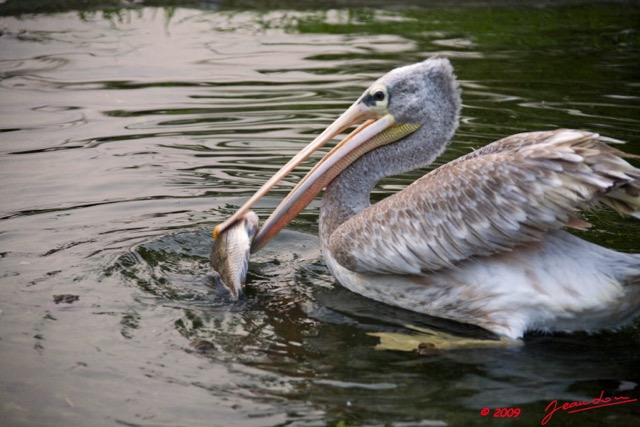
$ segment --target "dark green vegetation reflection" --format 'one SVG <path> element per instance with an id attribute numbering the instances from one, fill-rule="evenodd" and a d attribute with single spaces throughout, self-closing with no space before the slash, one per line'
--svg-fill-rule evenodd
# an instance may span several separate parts
<path id="1" fill-rule="evenodd" d="M 627 142 L 623 149 L 640 155 L 640 6 L 635 2 L 418 2 L 362 2 L 349 9 L 341 2 L 142 2 L 126 8 L 123 2 L 26 2 L 9 0 L 0 5 L 0 42 L 4 50 L 0 71 L 3 112 L 0 141 L 5 203 L 0 216 L 0 277 L 0 317 L 0 411 L 15 425 L 77 425 L 408 426 L 539 425 L 549 404 L 640 394 L 640 321 L 616 333 L 551 335 L 530 334 L 522 348 L 460 351 L 427 355 L 374 350 L 377 340 L 368 332 L 403 331 L 405 323 L 428 326 L 465 336 L 478 336 L 480 331 L 383 306 L 338 287 L 322 261 L 317 236 L 318 203 L 314 204 L 252 260 L 245 299 L 233 304 L 206 280 L 211 229 L 261 186 L 265 180 L 357 98 L 368 84 L 389 69 L 436 55 L 449 56 L 461 83 L 464 106 L 460 128 L 438 165 L 512 133 L 561 127 L 591 130 Z M 640 221 L 624 219 L 606 210 L 586 217 L 595 226 L 581 237 L 624 251 L 640 252 Z M 571 414 L 559 410 L 548 426 L 627 426 L 639 423 L 640 403 L 630 403 Z M 309 161 L 256 208 L 262 220 L 311 166 Z M 427 171 L 419 170 L 384 180 L 372 196 L 377 201 L 404 187 Z M 520 416 L 492 419 L 496 408 L 519 408 Z M 52 294 L 77 294 L 76 302 L 54 304 Z M 47 122 L 38 115 L 48 113 L 61 122 Z"/>

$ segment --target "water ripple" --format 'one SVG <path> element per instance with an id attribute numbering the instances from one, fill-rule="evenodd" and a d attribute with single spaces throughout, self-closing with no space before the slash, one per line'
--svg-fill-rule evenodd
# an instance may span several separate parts
<path id="1" fill-rule="evenodd" d="M 0 241 L 2 357 L 0 391 L 10 424 L 49 425 L 125 424 L 238 425 L 430 425 L 479 423 L 478 407 L 522 405 L 523 414 L 541 413 L 550 399 L 578 399 L 637 385 L 638 326 L 603 335 L 529 336 L 525 348 L 439 354 L 428 357 L 372 350 L 378 341 L 368 331 L 404 331 L 402 324 L 417 323 L 468 336 L 479 332 L 375 303 L 338 287 L 319 253 L 317 199 L 261 252 L 252 256 L 245 300 L 231 302 L 206 279 L 212 227 L 233 213 L 268 177 L 358 98 L 367 85 L 392 67 L 437 55 L 450 56 L 460 78 L 464 103 L 460 128 L 438 165 L 512 133 L 561 127 L 588 128 L 630 143 L 624 148 L 638 153 L 638 48 L 633 31 L 638 21 L 635 8 L 597 5 L 535 8 L 426 8 L 413 2 L 409 8 L 290 11 L 200 10 L 177 7 L 104 10 L 2 18 L 0 72 Z M 637 223 L 606 212 L 587 218 L 596 225 L 589 238 L 628 251 L 638 251 Z M 263 221 L 321 153 L 304 163 L 254 207 Z M 371 197 L 376 201 L 403 188 L 426 172 L 427 168 L 385 179 Z M 633 409 L 619 409 L 612 417 L 594 413 L 589 420 L 631 426 Z M 79 296 L 73 304 L 54 304 L 54 293 Z"/>

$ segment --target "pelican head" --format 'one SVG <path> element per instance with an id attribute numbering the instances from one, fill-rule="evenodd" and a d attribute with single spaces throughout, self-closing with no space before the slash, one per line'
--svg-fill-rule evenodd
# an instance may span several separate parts
<path id="1" fill-rule="evenodd" d="M 214 229 L 214 238 L 246 212 L 275 185 L 311 154 L 341 132 L 357 124 L 361 124 L 327 153 L 294 188 L 275 210 L 258 233 L 252 245 L 252 253 L 260 249 L 314 199 L 316 195 L 338 175 L 363 156 L 384 166 L 376 169 L 374 180 L 416 168 L 432 162 L 445 148 L 457 127 L 461 100 L 452 66 L 446 58 L 434 58 L 416 64 L 394 69 L 373 83 L 356 102 L 352 105 L 316 138 L 285 165 L 268 181 L 232 216 Z"/>

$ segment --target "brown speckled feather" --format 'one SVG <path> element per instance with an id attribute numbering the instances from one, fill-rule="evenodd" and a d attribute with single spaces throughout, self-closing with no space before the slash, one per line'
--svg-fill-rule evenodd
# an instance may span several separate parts
<path id="1" fill-rule="evenodd" d="M 589 225 L 577 216 L 577 212 L 605 203 L 623 214 L 638 216 L 640 209 L 640 171 L 621 158 L 626 154 L 604 143 L 610 142 L 593 133 L 563 129 L 554 131 L 518 134 L 505 138 L 447 164 L 429 173 L 402 191 L 370 207 L 342 224 L 330 237 L 329 248 L 338 263 L 349 270 L 362 273 L 382 273 L 413 274 L 453 267 L 460 261 L 476 256 L 485 256 L 506 251 L 524 243 L 538 241 L 551 230 L 568 226 L 583 227 Z"/>

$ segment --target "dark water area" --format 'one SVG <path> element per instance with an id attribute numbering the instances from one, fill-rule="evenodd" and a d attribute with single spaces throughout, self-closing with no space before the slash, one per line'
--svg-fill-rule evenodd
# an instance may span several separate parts
<path id="1" fill-rule="evenodd" d="M 212 229 L 254 193 L 266 179 L 352 103 L 373 80 L 393 68 L 440 54 L 451 59 L 463 90 L 462 122 L 451 146 L 436 166 L 512 133 L 565 127 L 591 130 L 626 142 L 624 150 L 640 155 L 640 7 L 636 2 L 562 3 L 459 2 L 452 6 L 411 2 L 348 9 L 345 2 L 287 5 L 274 2 L 147 2 L 133 9 L 113 1 L 87 9 L 82 2 L 52 2 L 54 10 L 7 1 L 0 4 L 0 413 L 2 426 L 404 426 L 540 425 L 550 403 L 640 396 L 640 320 L 619 331 L 595 334 L 529 335 L 519 348 L 454 351 L 428 355 L 374 349 L 379 340 L 368 333 L 402 330 L 402 324 L 420 324 L 465 335 L 468 330 L 372 302 L 341 288 L 330 275 L 319 253 L 317 200 L 268 246 L 252 257 L 246 297 L 235 304 L 218 295 L 206 279 Z M 640 223 L 606 210 L 587 215 L 594 227 L 580 236 L 623 251 L 640 252 Z M 548 426 L 628 426 L 640 424 L 639 402 L 577 412 L 558 411 Z M 310 160 L 256 206 L 262 221 L 312 165 Z M 407 186 L 426 169 L 387 179 L 373 193 L 376 200 Z M 496 408 L 513 408 L 500 419 L 493 418 Z"/>

